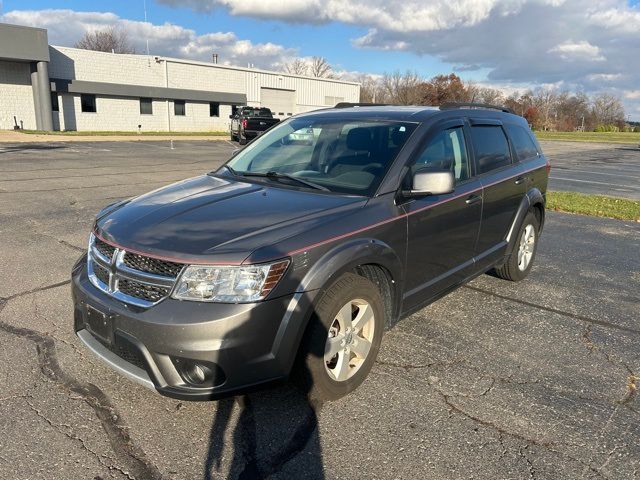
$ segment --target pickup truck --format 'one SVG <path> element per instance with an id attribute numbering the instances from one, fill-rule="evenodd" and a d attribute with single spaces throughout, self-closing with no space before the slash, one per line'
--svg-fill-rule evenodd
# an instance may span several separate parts
<path id="1" fill-rule="evenodd" d="M 245 106 L 238 110 L 237 113 L 230 115 L 231 122 L 230 129 L 231 141 L 238 141 L 240 145 L 245 145 L 247 141 L 260 135 L 266 130 L 275 124 L 279 122 L 279 119 L 273 117 L 271 109 L 262 107 L 251 107 Z"/>

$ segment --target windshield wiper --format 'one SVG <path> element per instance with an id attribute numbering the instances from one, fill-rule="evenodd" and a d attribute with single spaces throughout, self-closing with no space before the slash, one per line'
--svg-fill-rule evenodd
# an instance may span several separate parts
<path id="1" fill-rule="evenodd" d="M 283 178 L 294 181 L 298 183 L 314 189 L 325 191 L 330 191 L 329 189 L 321 185 L 287 174 L 273 171 L 265 172 L 238 172 L 237 174 L 242 176 L 249 177 L 261 177 L 278 179 Z"/>
<path id="2" fill-rule="evenodd" d="M 239 173 L 233 169 L 233 168 L 226 164 L 225 164 L 221 166 L 223 167 L 221 168 L 226 168 L 231 174 L 235 176 L 239 176 Z"/>

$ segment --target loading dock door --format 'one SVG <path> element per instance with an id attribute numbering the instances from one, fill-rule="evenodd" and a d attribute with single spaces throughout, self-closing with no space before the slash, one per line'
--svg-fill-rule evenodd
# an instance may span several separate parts
<path id="1" fill-rule="evenodd" d="M 261 106 L 266 107 L 271 109 L 273 116 L 282 119 L 293 115 L 295 104 L 295 91 L 267 88 L 261 88 Z"/>

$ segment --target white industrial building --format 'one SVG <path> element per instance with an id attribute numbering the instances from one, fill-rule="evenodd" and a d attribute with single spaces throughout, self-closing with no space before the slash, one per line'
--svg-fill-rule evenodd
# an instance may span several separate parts
<path id="1" fill-rule="evenodd" d="M 276 117 L 283 119 L 294 114 L 332 106 L 341 101 L 355 102 L 359 100 L 360 87 L 357 83 L 338 80 L 305 77 L 276 72 L 156 56 L 108 53 L 48 45 L 46 30 L 12 25 L 0 24 L 0 129 L 12 129 L 16 126 L 32 130 L 123 131 L 227 131 L 232 108 L 239 105 L 270 107 Z"/>

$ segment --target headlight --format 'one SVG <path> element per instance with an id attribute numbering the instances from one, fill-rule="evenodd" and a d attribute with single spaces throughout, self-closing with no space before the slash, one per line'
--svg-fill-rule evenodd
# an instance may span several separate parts
<path id="1" fill-rule="evenodd" d="M 172 296 L 177 299 L 196 301 L 231 303 L 252 302 L 264 299 L 282 277 L 289 263 L 288 259 L 270 264 L 239 266 L 207 266 L 191 265 L 185 269 L 178 280 L 177 285 Z"/>

